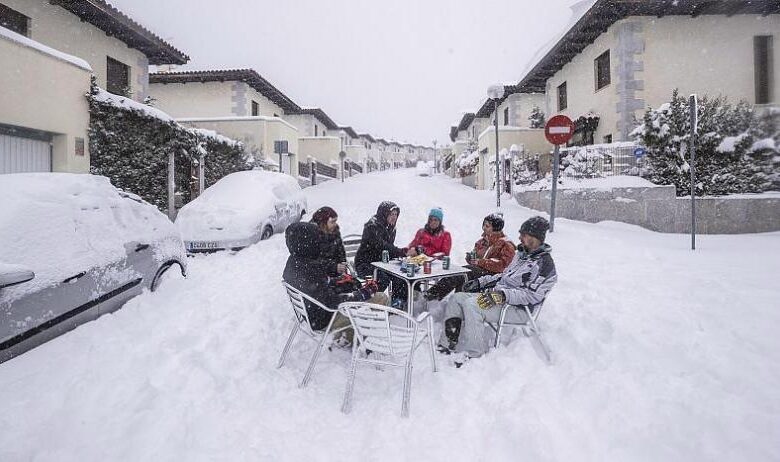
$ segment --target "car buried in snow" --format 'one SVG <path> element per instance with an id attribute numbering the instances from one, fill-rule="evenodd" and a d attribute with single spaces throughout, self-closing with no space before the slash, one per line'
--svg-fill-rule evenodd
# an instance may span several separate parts
<path id="1" fill-rule="evenodd" d="M 419 176 L 433 176 L 433 163 L 421 160 L 416 163 L 416 174 Z"/>
<path id="2" fill-rule="evenodd" d="M 0 244 L 0 363 L 8 360 L 101 315 L 113 312 L 145 289 L 156 290 L 165 278 L 184 276 L 186 270 L 186 253 L 177 229 L 164 214 L 138 197 L 114 188 L 107 178 L 88 174 L 48 173 L 3 174 L 0 183 Z"/>
<path id="3" fill-rule="evenodd" d="M 275 233 L 284 231 L 288 225 L 300 221 L 306 212 L 307 202 L 298 183 L 293 177 L 281 173 L 258 170 L 252 170 L 229 174 L 208 188 L 198 197 L 184 206 L 177 215 L 176 224 L 182 235 L 187 251 L 191 253 L 213 252 L 223 250 L 240 250 L 261 240 L 267 239 Z"/>

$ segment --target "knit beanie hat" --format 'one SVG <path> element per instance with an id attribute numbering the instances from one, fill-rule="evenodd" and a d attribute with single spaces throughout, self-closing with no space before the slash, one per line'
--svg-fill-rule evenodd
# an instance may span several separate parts
<path id="1" fill-rule="evenodd" d="M 486 221 L 490 224 L 494 232 L 502 231 L 505 224 L 502 214 L 498 213 L 492 213 L 484 218 L 483 222 Z"/>
<path id="2" fill-rule="evenodd" d="M 536 216 L 527 220 L 521 225 L 520 232 L 522 234 L 527 234 L 536 238 L 543 242 L 545 241 L 546 233 L 550 226 L 548 220 L 540 216 Z"/>
<path id="3" fill-rule="evenodd" d="M 429 217 L 433 217 L 436 218 L 441 222 L 443 222 L 443 211 L 440 207 L 436 207 L 430 210 Z"/>

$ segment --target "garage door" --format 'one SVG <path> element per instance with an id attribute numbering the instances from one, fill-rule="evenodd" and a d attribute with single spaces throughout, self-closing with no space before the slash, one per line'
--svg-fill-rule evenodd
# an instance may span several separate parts
<path id="1" fill-rule="evenodd" d="M 51 150 L 49 142 L 40 140 L 9 135 L 0 134 L 0 174 L 11 173 L 36 172 L 51 172 Z"/>

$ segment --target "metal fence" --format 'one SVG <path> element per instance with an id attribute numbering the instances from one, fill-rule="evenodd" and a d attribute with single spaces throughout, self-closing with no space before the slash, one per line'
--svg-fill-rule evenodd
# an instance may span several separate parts
<path id="1" fill-rule="evenodd" d="M 352 164 L 351 162 L 351 169 L 359 173 L 363 173 L 363 167 L 359 164 L 353 162 Z"/>
<path id="2" fill-rule="evenodd" d="M 316 173 L 327 176 L 333 178 L 337 178 L 337 168 L 332 167 L 321 163 L 316 161 Z"/>
<path id="3" fill-rule="evenodd" d="M 636 157 L 635 150 L 641 146 L 631 143 L 606 144 L 561 148 L 561 176 L 577 178 L 588 178 L 604 176 L 625 175 L 641 176 L 645 173 L 646 165 L 646 157 Z"/>
<path id="4" fill-rule="evenodd" d="M 311 173 L 310 168 L 308 163 L 302 162 L 298 162 L 298 166 L 299 176 L 306 177 L 310 177 Z"/>

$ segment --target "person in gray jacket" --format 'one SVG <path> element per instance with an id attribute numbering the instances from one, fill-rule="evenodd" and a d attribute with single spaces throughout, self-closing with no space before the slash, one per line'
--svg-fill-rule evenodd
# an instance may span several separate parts
<path id="1" fill-rule="evenodd" d="M 498 321 L 503 304 L 527 306 L 532 309 L 543 301 L 557 281 L 557 275 L 549 244 L 544 243 L 549 223 L 544 217 L 536 216 L 523 223 L 520 229 L 520 244 L 512 262 L 502 273 L 484 276 L 470 281 L 464 286 L 464 290 L 477 291 L 482 290 L 482 293 L 456 293 L 448 301 L 445 311 L 445 324 L 438 348 L 441 353 L 449 354 L 453 352 L 460 353 L 454 363 L 459 366 L 467 359 L 481 356 L 488 351 L 484 322 L 494 323 Z M 505 320 L 511 322 L 527 322 L 527 316 L 523 310 L 511 309 L 507 311 Z"/>

